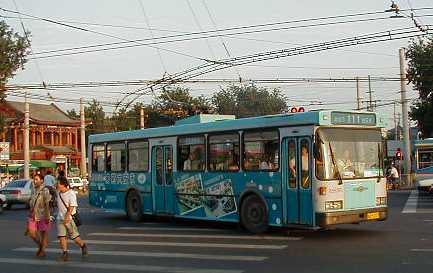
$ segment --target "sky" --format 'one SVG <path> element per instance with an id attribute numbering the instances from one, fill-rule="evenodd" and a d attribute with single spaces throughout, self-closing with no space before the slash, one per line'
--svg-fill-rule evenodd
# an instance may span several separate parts
<path id="1" fill-rule="evenodd" d="M 314 18 L 384 11 L 390 7 L 391 1 L 369 0 L 358 1 L 330 0 L 326 1 L 260 0 L 213 0 L 127 0 L 119 1 L 109 0 L 75 1 L 53 0 L 26 1 L 22 0 L 0 0 L 0 7 L 25 14 L 21 16 L 24 27 L 31 32 L 32 50 L 33 54 L 23 71 L 19 71 L 9 84 L 71 83 L 84 82 L 145 80 L 159 79 L 164 75 L 171 75 L 204 64 L 203 59 L 214 60 L 294 47 L 414 26 L 411 18 L 389 18 L 393 13 L 379 13 L 374 15 L 333 19 L 333 23 L 350 20 L 359 22 L 329 25 L 316 25 L 327 21 L 307 21 L 296 23 L 289 23 L 259 28 L 267 30 L 278 27 L 284 29 L 251 33 L 174 42 L 148 46 L 140 46 L 65 56 L 47 57 L 54 54 L 39 54 L 46 51 L 139 39 L 154 42 L 152 38 L 176 34 L 290 21 Z M 201 79 L 236 79 L 240 76 L 245 83 L 252 83 L 259 79 L 310 78 L 327 78 L 382 77 L 399 77 L 399 62 L 398 49 L 409 45 L 409 39 L 404 39 L 335 49 L 259 62 L 202 75 Z M 356 108 L 356 84 L 352 82 L 326 83 L 305 82 L 284 84 L 265 84 L 255 82 L 259 86 L 281 89 L 291 106 L 305 106 L 306 110 L 324 109 L 350 110 Z M 120 86 L 116 87 L 77 88 L 50 90 L 34 90 L 31 94 L 50 95 L 54 101 L 64 98 L 75 100 L 81 97 L 87 100 L 94 98 L 105 102 L 112 103 L 122 98 L 125 92 L 133 91 L 141 86 Z M 371 85 L 373 99 L 380 104 L 400 99 L 400 82 L 373 81 Z M 429 0 L 404 0 L 396 1 L 401 9 L 432 8 L 423 10 L 413 10 L 418 22 L 425 25 L 433 24 L 433 2 Z M 193 96 L 203 95 L 208 97 L 228 84 L 223 83 L 187 84 Z M 0 11 L 0 16 L 18 32 L 23 33 L 19 18 L 15 13 Z M 389 127 L 393 126 L 394 105 L 387 105 L 376 109 L 389 117 Z M 367 99 L 368 83 L 362 82 L 361 89 L 363 100 Z M 35 16 L 67 24 L 66 26 L 35 19 L 27 15 Z M 155 93 L 140 97 L 137 101 L 150 103 Z M 78 108 L 76 103 L 58 103 L 65 109 Z M 409 87 L 408 98 L 416 98 L 418 94 Z M 321 101 L 324 105 L 310 105 L 315 101 Z M 107 112 L 113 111 L 113 107 L 106 106 Z M 401 112 L 401 106 L 397 104 L 397 113 Z M 12 96 L 10 100 L 23 100 Z M 410 10 L 403 13 L 409 16 Z M 41 103 L 51 102 L 46 99 Z"/>

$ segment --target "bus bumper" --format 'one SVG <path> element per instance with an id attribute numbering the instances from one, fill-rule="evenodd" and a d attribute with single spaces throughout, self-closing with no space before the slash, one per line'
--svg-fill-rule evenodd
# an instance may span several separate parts
<path id="1" fill-rule="evenodd" d="M 366 209 L 349 211 L 339 212 L 316 213 L 316 225 L 323 227 L 331 225 L 342 224 L 347 224 L 358 223 L 366 221 L 382 221 L 386 219 L 388 214 L 388 208 L 375 208 L 373 209 Z"/>

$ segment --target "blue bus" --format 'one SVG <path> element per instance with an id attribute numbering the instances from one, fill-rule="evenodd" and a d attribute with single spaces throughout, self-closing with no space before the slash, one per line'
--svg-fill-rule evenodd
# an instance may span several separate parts
<path id="1" fill-rule="evenodd" d="M 433 184 L 433 138 L 429 138 L 427 139 L 419 140 L 415 140 L 413 144 L 414 144 L 415 154 L 415 179 L 418 190 L 430 190 Z"/>
<path id="2" fill-rule="evenodd" d="M 302 113 L 294 113 L 238 119 L 229 115 L 199 115 L 180 120 L 173 126 L 93 135 L 89 136 L 90 204 L 99 208 L 123 210 L 132 221 L 139 221 L 144 214 L 157 215 L 167 215 L 182 218 L 234 222 L 238 222 L 250 232 L 257 233 L 265 231 L 269 226 L 318 228 L 339 224 L 383 220 L 387 218 L 387 194 L 383 168 L 383 146 L 381 129 L 386 125 L 385 119 L 376 113 L 366 112 L 313 111 Z"/>

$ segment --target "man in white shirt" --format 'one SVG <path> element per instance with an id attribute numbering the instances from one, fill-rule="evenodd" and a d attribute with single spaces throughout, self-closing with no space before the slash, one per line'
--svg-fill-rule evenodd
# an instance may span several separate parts
<path id="1" fill-rule="evenodd" d="M 63 261 L 67 261 L 69 259 L 67 242 L 68 244 L 68 237 L 72 240 L 81 248 L 83 256 L 87 256 L 88 252 L 86 243 L 81 239 L 79 233 L 78 228 L 72 218 L 72 215 L 74 215 L 78 206 L 75 192 L 69 188 L 69 184 L 65 176 L 61 176 L 63 177 L 59 177 L 57 185 L 58 190 L 57 205 L 58 209 L 57 220 L 57 224 L 58 236 L 62 250 L 63 250 L 62 256 L 60 257 Z"/>

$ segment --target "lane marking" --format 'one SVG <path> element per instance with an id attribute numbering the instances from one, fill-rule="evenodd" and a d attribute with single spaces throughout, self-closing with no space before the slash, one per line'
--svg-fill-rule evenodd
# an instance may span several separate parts
<path id="1" fill-rule="evenodd" d="M 300 240 L 303 238 L 301 237 L 275 236 L 261 236 L 239 235 L 241 236 L 235 235 L 207 235 L 175 234 L 150 234 L 152 233 L 146 234 L 142 233 L 138 234 L 126 233 L 91 233 L 87 235 L 90 236 L 125 237 L 129 237 L 150 238 L 156 238 L 160 237 L 171 238 L 192 238 L 215 239 L 237 239 L 260 240 L 279 240 L 277 241 L 286 240 Z"/>
<path id="2" fill-rule="evenodd" d="M 422 220 L 425 222 L 433 222 L 433 220 L 427 219 L 429 220 Z"/>
<path id="3" fill-rule="evenodd" d="M 281 250 L 287 248 L 287 245 L 263 245 L 241 244 L 232 244 L 210 243 L 189 243 L 167 242 L 156 242 L 150 241 L 152 242 L 140 241 L 117 241 L 95 240 L 85 240 L 90 245 L 114 245 L 137 246 L 162 246 L 185 247 L 192 247 L 215 248 L 227 248 L 250 249 L 260 249 L 277 250 Z"/>
<path id="4" fill-rule="evenodd" d="M 90 250 L 90 255 L 115 256 L 145 257 L 162 258 L 183 258 L 188 259 L 211 260 L 215 260 L 238 261 L 264 261 L 268 257 L 260 256 L 248 256 L 226 255 L 209 255 L 190 253 L 175 253 L 153 252 L 139 252 L 117 251 L 104 251 Z M 38 248 L 21 247 L 13 250 L 13 251 L 24 252 L 36 252 Z M 61 254 L 62 251 L 60 249 L 48 248 L 45 252 L 52 253 L 56 253 Z M 76 254 L 81 254 L 81 250 L 69 250 L 69 253 Z"/>
<path id="5" fill-rule="evenodd" d="M 25 265 L 30 265 L 49 266 L 63 268 L 75 268 L 98 269 L 112 270 L 127 271 L 150 272 L 173 273 L 239 273 L 244 272 L 241 270 L 226 270 L 216 269 L 198 268 L 176 267 L 153 266 L 151 265 L 134 265 L 120 264 L 100 263 L 78 262 L 65 262 L 49 260 L 24 259 L 18 258 L 0 258 L 0 263 L 14 264 Z"/>
<path id="6" fill-rule="evenodd" d="M 173 227 L 174 228 L 168 227 L 157 227 L 151 226 L 153 227 L 120 227 L 117 229 L 122 230 L 136 230 L 153 231 L 151 230 L 160 231 L 164 231 L 162 230 L 169 231 L 213 231 L 211 232 L 217 231 L 230 232 L 230 230 L 219 229 L 205 228 L 191 228 Z"/>
<path id="7" fill-rule="evenodd" d="M 412 249 L 409 251 L 416 252 L 433 252 L 433 249 Z"/>
<path id="8" fill-rule="evenodd" d="M 402 213 L 416 213 L 417 211 L 418 193 L 418 191 L 416 190 L 412 190 L 408 199 L 403 210 L 402 209 Z"/>

